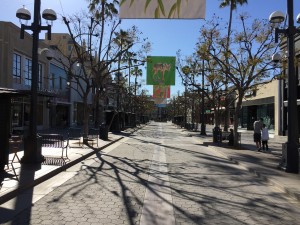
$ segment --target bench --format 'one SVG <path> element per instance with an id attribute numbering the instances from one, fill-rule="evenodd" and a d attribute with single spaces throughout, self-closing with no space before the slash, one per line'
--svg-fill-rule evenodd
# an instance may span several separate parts
<path id="1" fill-rule="evenodd" d="M 222 131 L 222 140 L 229 140 L 229 136 L 231 132 L 227 131 Z"/>
<path id="2" fill-rule="evenodd" d="M 10 147 L 11 151 L 12 154 L 13 152 L 13 157 L 11 161 L 11 164 L 14 163 L 15 158 L 16 158 L 18 163 L 20 163 L 21 160 L 20 159 L 17 154 L 18 153 L 20 149 L 20 145 L 22 144 L 23 140 L 22 136 L 18 135 L 13 135 L 9 140 Z"/>
<path id="3" fill-rule="evenodd" d="M 94 144 L 94 142 L 95 140 L 98 148 L 98 141 L 99 129 L 94 128 L 90 128 L 88 134 L 88 142 L 92 142 L 92 147 Z"/>
<path id="4" fill-rule="evenodd" d="M 67 150 L 68 150 L 69 142 L 70 141 L 66 140 L 66 145 L 65 142 L 63 135 L 57 134 L 39 134 L 39 135 L 41 138 L 41 143 L 42 147 L 48 148 L 52 148 L 61 149 L 61 157 L 59 158 L 63 159 L 64 162 L 65 158 L 68 159 Z M 64 149 L 65 151 L 65 157 L 64 154 Z"/>
<path id="5" fill-rule="evenodd" d="M 222 141 L 225 140 L 229 141 L 229 136 L 231 132 L 229 131 L 222 131 Z M 237 132 L 238 136 L 238 140 L 240 147 L 241 145 L 241 132 Z"/>
<path id="6" fill-rule="evenodd" d="M 70 144 L 69 142 L 70 140 L 77 141 L 78 141 L 79 148 L 80 147 L 84 146 L 83 145 L 83 142 L 81 142 L 82 135 L 82 131 L 81 128 L 70 127 L 68 130 L 67 137 L 68 135 L 68 144 Z"/>

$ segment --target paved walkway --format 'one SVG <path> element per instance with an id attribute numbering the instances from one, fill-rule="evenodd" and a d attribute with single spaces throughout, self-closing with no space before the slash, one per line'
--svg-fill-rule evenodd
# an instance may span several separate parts
<path id="1" fill-rule="evenodd" d="M 271 138 L 269 142 L 271 153 L 256 152 L 254 144 L 252 140 L 252 132 L 241 130 L 242 134 L 242 144 L 241 149 L 233 149 L 228 147 L 226 143 L 216 144 L 212 142 L 211 127 L 207 126 L 207 136 L 200 136 L 198 132 L 192 132 L 182 129 L 187 135 L 198 136 L 201 141 L 205 144 L 225 155 L 228 159 L 233 161 L 242 166 L 246 169 L 276 186 L 300 201 L 300 183 L 299 174 L 293 174 L 287 173 L 277 168 L 281 160 L 281 153 L 282 143 L 286 142 L 286 137 L 279 137 Z M 14 163 L 0 178 L 0 205 L 17 195 L 24 190 L 34 186 L 63 171 L 95 153 L 97 151 L 105 148 L 111 144 L 121 139 L 135 130 L 132 129 L 117 135 L 110 133 L 108 141 L 99 140 L 98 148 L 94 147 L 95 148 L 70 148 L 68 153 L 69 159 L 66 163 L 60 165 L 54 162 L 53 165 L 42 165 L 38 168 L 33 168 L 26 165 L 22 165 L 18 163 Z M 43 155 L 49 154 L 53 155 L 53 150 L 49 149 L 43 149 Z M 19 152 L 17 156 L 22 157 L 23 152 Z M 60 151 L 56 154 L 59 155 Z M 13 157 L 11 154 L 10 159 Z"/>
<path id="2" fill-rule="evenodd" d="M 213 143 L 212 132 L 213 126 L 207 126 L 207 136 L 202 136 L 195 132 L 183 130 L 188 135 L 195 135 L 202 139 L 204 145 L 208 145 L 212 148 L 218 151 L 225 156 L 230 160 L 242 166 L 247 170 L 252 173 L 262 178 L 291 196 L 300 202 L 300 175 L 298 174 L 287 173 L 279 168 L 281 162 L 282 148 L 282 144 L 287 141 L 287 136 L 277 136 L 273 135 L 271 130 L 270 135 L 269 146 L 270 152 L 257 152 L 255 144 L 253 141 L 253 131 L 249 131 L 242 129 L 238 129 L 241 133 L 241 149 L 234 149 L 228 146 L 227 142 L 221 143 Z"/>
<path id="3" fill-rule="evenodd" d="M 70 147 L 68 150 L 68 158 L 64 161 L 60 158 L 61 154 L 61 149 L 46 148 L 42 147 L 42 154 L 47 160 L 41 165 L 20 164 L 16 157 L 13 163 L 9 163 L 9 167 L 5 167 L 5 173 L 0 174 L 0 205 L 6 202 L 19 194 L 25 190 L 39 184 L 78 163 L 99 151 L 129 135 L 133 132 L 139 128 L 134 129 L 128 129 L 118 134 L 109 133 L 108 140 L 104 141 L 98 138 L 98 146 L 94 140 L 93 146 L 87 147 L 79 147 L 78 141 L 70 141 Z M 24 154 L 24 150 L 20 150 L 17 154 L 20 160 Z M 11 162 L 14 155 L 10 153 L 9 160 Z"/>

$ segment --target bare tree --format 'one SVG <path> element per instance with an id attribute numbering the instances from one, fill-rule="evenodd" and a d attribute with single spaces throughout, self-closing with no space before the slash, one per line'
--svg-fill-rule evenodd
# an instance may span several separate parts
<path id="1" fill-rule="evenodd" d="M 272 74 L 274 67 L 271 58 L 272 54 L 276 51 L 276 47 L 273 34 L 272 28 L 266 20 L 261 20 L 255 19 L 250 25 L 246 22 L 247 18 L 241 14 L 240 19 L 242 30 L 233 30 L 233 38 L 228 49 L 226 45 L 227 35 L 222 34 L 221 28 L 217 26 L 218 22 L 216 21 L 211 24 L 207 23 L 208 27 L 203 27 L 200 31 L 201 38 L 199 38 L 199 42 L 197 45 L 197 54 L 207 61 L 212 61 L 215 65 L 217 76 L 221 76 L 221 80 L 224 84 L 227 78 L 230 83 L 231 87 L 228 94 L 235 92 L 237 97 L 234 118 L 234 133 L 237 138 L 238 123 L 238 119 L 242 104 L 245 94 L 248 90 L 255 89 L 258 84 L 266 83 L 273 79 Z M 239 139 L 235 138 L 235 145 L 236 147 Z"/>
<path id="2" fill-rule="evenodd" d="M 82 97 L 84 114 L 83 117 L 83 134 L 84 140 L 87 140 L 89 125 L 89 117 L 93 109 L 99 110 L 98 106 L 99 98 L 105 98 L 105 85 L 112 80 L 112 74 L 125 70 L 128 66 L 121 65 L 122 56 L 131 48 L 138 43 L 142 45 L 138 50 L 148 45 L 139 41 L 137 35 L 137 28 L 133 27 L 127 30 L 122 30 L 127 36 L 127 45 L 120 46 L 117 41 L 120 37 L 119 33 L 120 21 L 117 17 L 117 12 L 116 8 L 117 0 L 112 3 L 108 3 L 108 1 L 101 1 L 98 6 L 90 4 L 90 11 L 85 13 L 75 15 L 68 18 L 63 16 L 63 20 L 68 29 L 69 34 L 72 40 L 73 48 L 66 57 L 69 63 L 62 62 L 68 74 L 71 87 Z M 95 126 L 98 126 L 99 112 L 96 116 Z M 88 100 L 93 96 L 91 104 Z M 73 69 L 79 64 L 79 68 Z"/>

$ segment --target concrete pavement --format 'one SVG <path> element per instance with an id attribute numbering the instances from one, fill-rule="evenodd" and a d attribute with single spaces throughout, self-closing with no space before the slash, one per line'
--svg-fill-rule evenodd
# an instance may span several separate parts
<path id="1" fill-rule="evenodd" d="M 0 174 L 0 205 L 18 195 L 24 191 L 37 185 L 67 169 L 92 155 L 96 152 L 101 150 L 129 135 L 140 127 L 134 129 L 132 128 L 123 131 L 119 134 L 109 133 L 109 137 L 107 141 L 104 141 L 98 138 L 98 146 L 96 146 L 96 142 L 93 142 L 93 146 L 78 147 L 78 141 L 70 141 L 70 146 L 71 146 L 68 150 L 68 158 L 64 161 L 60 158 L 61 154 L 61 149 L 46 148 L 44 146 L 42 150 L 42 155 L 46 157 L 46 161 L 40 165 L 21 164 L 16 157 L 13 163 L 11 163 L 14 155 L 12 152 L 9 156 L 9 163 L 7 167 L 5 167 L 5 173 Z M 16 153 L 20 160 L 25 152 L 22 149 Z"/>
<path id="2" fill-rule="evenodd" d="M 298 201 L 300 201 L 300 175 L 298 174 L 287 173 L 278 167 L 281 162 L 282 148 L 282 144 L 287 141 L 287 136 L 275 136 L 270 130 L 270 135 L 269 146 L 270 152 L 257 152 L 255 144 L 253 141 L 253 131 L 243 130 L 245 129 L 239 129 L 239 132 L 241 132 L 241 146 L 239 149 L 235 149 L 229 146 L 226 141 L 222 143 L 213 143 L 212 132 L 213 126 L 209 125 L 206 130 L 207 130 L 207 136 L 203 136 L 199 135 L 199 132 L 194 132 L 183 130 L 187 135 L 198 136 L 202 140 L 203 144 L 207 145 L 211 148 L 217 151 L 235 163 L 243 167 L 250 172 L 262 178 L 271 184 L 275 186 L 292 197 Z"/>
<path id="3" fill-rule="evenodd" d="M 213 143 L 212 140 L 211 127 L 207 126 L 207 136 L 200 136 L 198 132 L 193 132 L 182 129 L 182 132 L 192 136 L 197 136 L 202 143 L 217 151 L 225 156 L 230 160 L 242 166 L 249 171 L 264 179 L 300 201 L 300 183 L 299 174 L 290 174 L 278 169 L 281 158 L 281 145 L 286 141 L 286 137 L 275 137 L 270 139 L 269 144 L 272 153 L 255 152 L 255 146 L 252 140 L 252 132 L 241 130 L 242 134 L 242 144 L 241 149 L 233 149 L 228 147 L 226 143 L 218 144 Z M 24 165 L 22 165 L 17 162 L 13 163 L 13 167 L 7 168 L 6 173 L 2 175 L 0 182 L 1 182 L 0 196 L 0 204 L 2 204 L 25 190 L 45 181 L 51 177 L 63 171 L 95 153 L 96 152 L 107 147 L 111 144 L 134 132 L 134 130 L 127 130 L 126 132 L 119 134 L 109 134 L 109 141 L 105 141 L 99 140 L 99 144 L 98 148 L 70 148 L 68 153 L 69 157 L 65 164 L 42 165 L 38 168 L 34 168 Z M 53 155 L 53 149 L 43 149 L 43 154 L 47 155 L 51 150 L 51 155 Z M 22 151 L 17 154 L 21 158 L 23 153 Z M 10 155 L 10 159 L 14 156 Z M 59 155 L 60 151 L 56 154 Z"/>

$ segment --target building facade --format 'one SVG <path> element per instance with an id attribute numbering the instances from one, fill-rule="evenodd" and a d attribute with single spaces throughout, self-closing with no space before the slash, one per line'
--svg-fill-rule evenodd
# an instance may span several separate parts
<path id="1" fill-rule="evenodd" d="M 20 39 L 20 28 L 10 22 L 0 22 L 0 60 L 1 64 L 0 69 L 0 87 L 5 88 L 22 91 L 24 94 L 12 99 L 12 129 L 17 130 L 22 130 L 27 127 L 29 122 L 30 96 L 31 85 L 32 47 L 32 37 L 27 33 L 25 33 L 24 39 Z M 47 102 L 49 98 L 55 95 L 53 91 L 50 92 L 48 76 L 50 73 L 50 63 L 45 54 L 40 54 L 39 59 L 38 95 L 38 117 L 37 119 L 38 129 L 48 128 L 50 124 L 49 117 L 49 110 L 47 107 Z M 47 47 L 44 43 L 39 43 L 40 48 L 42 49 Z"/>
<path id="2" fill-rule="evenodd" d="M 37 129 L 40 130 L 52 128 L 60 128 L 75 125 L 81 125 L 83 121 L 83 105 L 82 96 L 77 90 L 76 84 L 70 84 L 70 79 L 62 62 L 66 60 L 64 52 L 57 48 L 68 51 L 69 47 L 72 43 L 66 38 L 67 34 L 60 34 L 61 39 L 67 39 L 58 46 L 50 45 L 49 41 L 39 40 L 39 66 L 38 89 L 38 108 Z M 0 58 L 1 62 L 0 71 L 0 87 L 19 91 L 23 93 L 12 98 L 11 113 L 11 132 L 22 133 L 27 129 L 29 124 L 30 102 L 31 83 L 32 73 L 31 69 L 32 65 L 32 36 L 25 32 L 24 39 L 20 39 L 20 28 L 12 23 L 2 21 L 0 24 Z M 53 58 L 47 58 L 45 51 L 52 51 Z M 88 103 L 92 102 L 93 92 L 88 97 Z M 56 41 L 58 36 L 54 36 Z"/>
<path id="3" fill-rule="evenodd" d="M 288 124 L 288 114 L 289 114 L 287 109 L 289 97 L 288 96 L 288 74 L 286 58 L 283 54 L 282 59 L 279 65 L 280 69 L 275 71 L 274 80 L 270 83 L 263 85 L 259 85 L 256 90 L 250 91 L 246 95 L 242 105 L 243 107 L 240 116 L 239 124 L 241 128 L 253 129 L 253 121 L 256 117 L 260 118 L 260 117 L 264 118 L 264 121 L 269 128 L 269 129 L 274 130 L 274 135 L 280 135 L 287 136 Z M 298 83 L 292 84 L 297 86 L 297 101 L 298 131 L 300 135 L 300 74 L 299 69 L 300 47 L 300 36 L 296 34 L 295 39 L 295 74 L 298 79 Z M 284 38 L 280 46 L 281 53 L 287 53 L 286 38 Z"/>
<path id="4" fill-rule="evenodd" d="M 263 118 L 266 125 L 270 130 L 274 130 L 275 134 L 279 134 L 279 129 L 278 125 L 281 118 L 278 112 L 280 99 L 279 90 L 279 80 L 273 80 L 272 82 L 264 84 L 258 85 L 256 88 L 245 93 L 245 99 L 242 104 L 242 109 L 240 115 L 239 122 L 239 126 L 248 130 L 253 130 L 253 125 L 254 121 L 258 118 Z"/>

